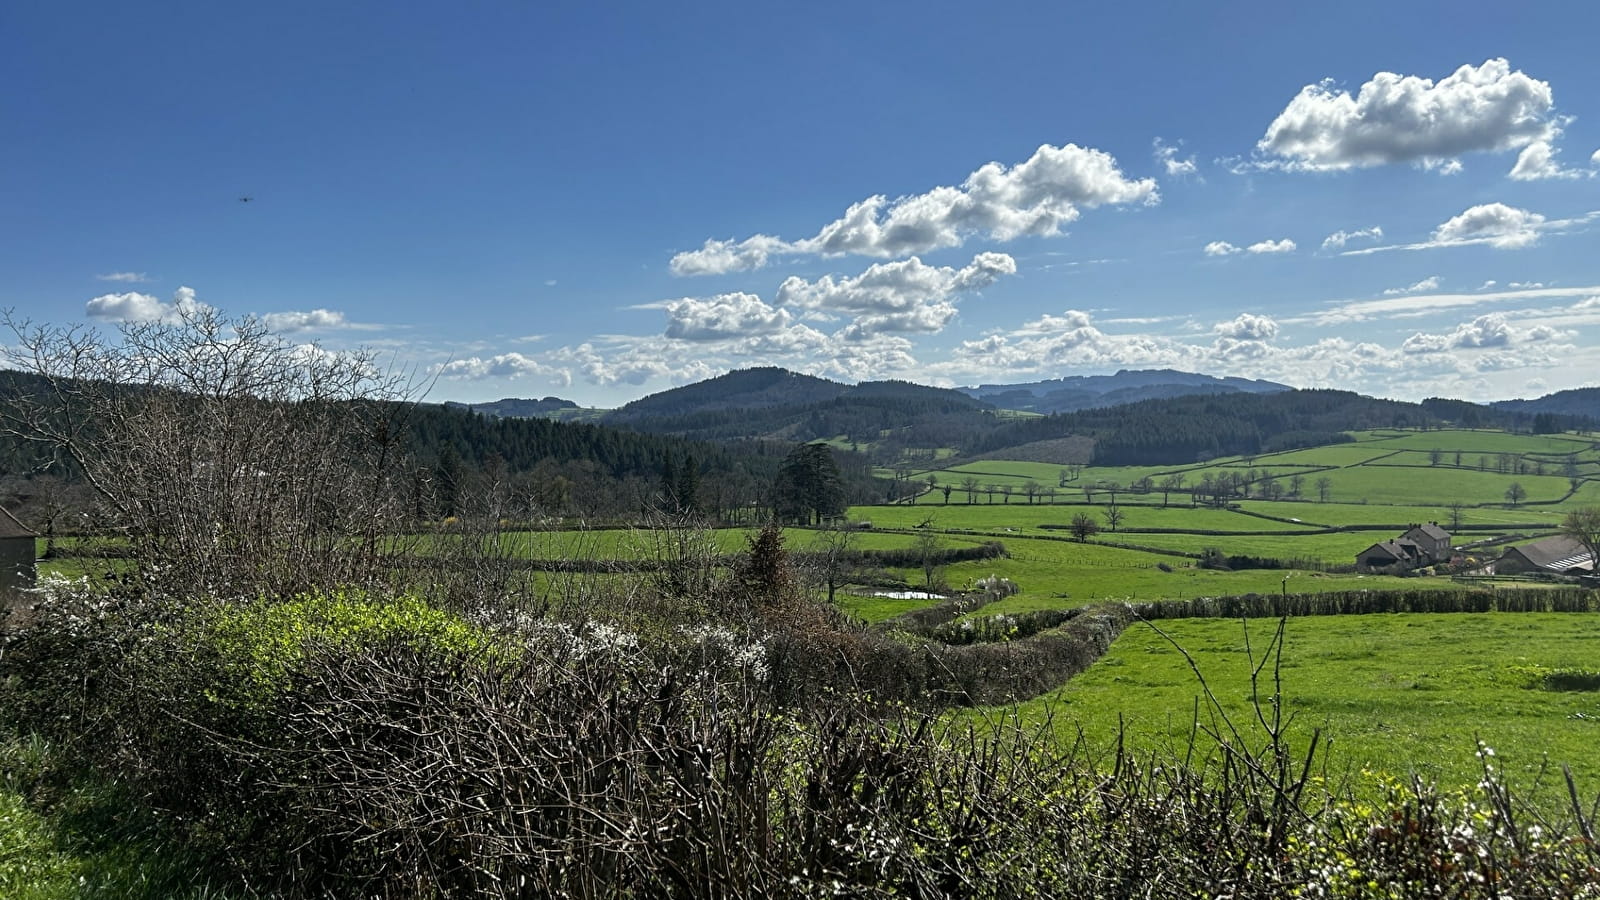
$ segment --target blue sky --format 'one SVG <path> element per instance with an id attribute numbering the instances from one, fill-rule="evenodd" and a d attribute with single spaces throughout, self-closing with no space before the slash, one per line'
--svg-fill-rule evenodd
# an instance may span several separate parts
<path id="1" fill-rule="evenodd" d="M 699 4 L 373 3 L 18 3 L 0 13 L 0 304 L 36 320 L 110 328 L 194 302 L 264 317 L 288 339 L 336 350 L 364 346 L 433 381 L 430 400 L 556 395 L 601 407 L 738 367 L 770 363 L 845 380 L 894 377 L 939 384 L 994 383 L 1162 366 L 1405 398 L 1531 396 L 1600 380 L 1600 54 L 1600 7 L 1590 3 L 1456 4 L 1144 4 Z"/>

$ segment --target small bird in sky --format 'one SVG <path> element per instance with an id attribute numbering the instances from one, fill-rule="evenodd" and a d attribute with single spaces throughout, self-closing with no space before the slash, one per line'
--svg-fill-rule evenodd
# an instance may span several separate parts
<path id="1" fill-rule="evenodd" d="M 245 195 L 238 198 L 239 202 L 244 203 L 248 203 L 255 199 L 251 196 Z"/>

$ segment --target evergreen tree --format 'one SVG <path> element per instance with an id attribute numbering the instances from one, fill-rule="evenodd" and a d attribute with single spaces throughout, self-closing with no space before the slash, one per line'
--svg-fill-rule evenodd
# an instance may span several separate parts
<path id="1" fill-rule="evenodd" d="M 774 490 L 774 505 L 779 519 L 808 524 L 842 514 L 845 509 L 845 497 L 839 468 L 829 447 L 820 443 L 799 445 L 789 453 L 780 467 Z"/>
<path id="2" fill-rule="evenodd" d="M 697 511 L 699 503 L 700 476 L 698 463 L 693 455 L 688 455 L 676 479 L 676 510 L 679 515 L 690 515 Z"/>

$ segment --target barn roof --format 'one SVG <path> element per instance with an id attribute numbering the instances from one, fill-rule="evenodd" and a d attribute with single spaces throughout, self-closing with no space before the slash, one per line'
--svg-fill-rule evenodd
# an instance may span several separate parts
<path id="1" fill-rule="evenodd" d="M 1375 544 L 1358 554 L 1358 558 L 1365 558 L 1374 551 L 1379 551 L 1393 559 L 1400 561 L 1413 559 L 1418 553 L 1420 549 L 1415 543 L 1401 539 L 1392 539 L 1379 542 Z"/>
<path id="2" fill-rule="evenodd" d="M 1555 571 L 1566 571 L 1573 568 L 1589 568 L 1592 561 L 1587 547 L 1580 541 L 1566 535 L 1556 535 L 1513 548 L 1506 553 L 1516 552 L 1535 566 Z"/>
<path id="3" fill-rule="evenodd" d="M 0 539 L 15 538 L 33 538 L 37 535 L 27 528 L 6 509 L 0 506 Z"/>

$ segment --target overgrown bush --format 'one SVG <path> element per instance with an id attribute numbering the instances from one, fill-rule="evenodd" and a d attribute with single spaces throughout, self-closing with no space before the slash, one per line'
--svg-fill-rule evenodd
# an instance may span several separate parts
<path id="1" fill-rule="evenodd" d="M 70 589 L 45 599 L 34 627 L 7 636 L 0 652 L 1 703 L 18 725 L 47 737 L 69 763 L 114 781 L 238 892 L 287 897 L 977 897 L 1122 898 L 1135 896 L 1576 897 L 1600 880 L 1593 816 L 1574 785 L 1566 818 L 1518 805 L 1486 750 L 1484 781 L 1472 794 L 1442 795 L 1421 782 L 1384 781 L 1377 802 L 1322 779 L 1321 743 L 1292 758 L 1275 703 L 1264 706 L 1258 724 L 1236 726 L 1219 715 L 1196 719 L 1205 740 L 1150 758 L 1120 748 L 1101 758 L 1048 722 L 1032 727 L 943 710 L 1036 695 L 1092 664 L 1139 611 L 1127 603 L 1027 618 L 1034 635 L 950 647 L 915 636 L 849 628 L 803 598 L 774 534 L 696 608 L 707 617 L 642 631 L 591 619 L 556 620 L 504 608 L 465 618 L 418 598 L 333 593 L 277 602 L 165 605 Z M 1254 615 L 1282 599 L 1257 597 L 1194 606 L 1211 614 Z M 1524 603 L 1577 602 L 1562 595 Z"/>

